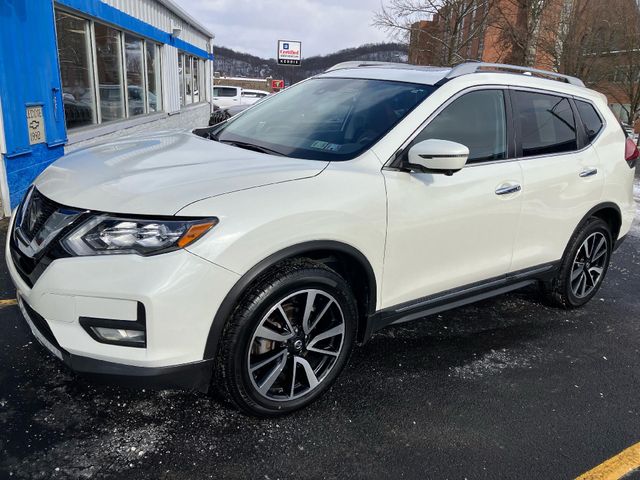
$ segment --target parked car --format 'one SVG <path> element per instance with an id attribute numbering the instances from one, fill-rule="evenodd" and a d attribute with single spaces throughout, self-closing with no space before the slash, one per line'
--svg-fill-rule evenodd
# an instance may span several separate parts
<path id="1" fill-rule="evenodd" d="M 93 111 L 90 102 L 78 101 L 73 94 L 64 92 L 63 95 L 63 100 L 66 124 L 68 128 L 79 127 L 93 124 Z"/>
<path id="2" fill-rule="evenodd" d="M 334 383 L 355 345 L 367 342 L 375 331 L 530 285 L 539 285 L 551 301 L 564 308 L 581 307 L 596 295 L 606 275 L 611 255 L 628 233 L 634 216 L 633 179 L 639 151 L 625 136 L 603 95 L 584 87 L 578 79 L 518 67 L 473 63 L 449 69 L 395 64 L 348 63 L 303 81 L 223 124 L 197 131 L 140 135 L 70 153 L 47 168 L 35 181 L 11 220 L 6 257 L 22 313 L 38 341 L 75 371 L 132 380 L 136 385 L 150 384 L 207 390 L 212 383 L 226 399 L 244 411 L 259 416 L 282 415 L 312 403 Z"/>
<path id="3" fill-rule="evenodd" d="M 250 105 L 267 96 L 270 92 L 250 89 L 244 89 L 240 87 L 232 86 L 217 85 L 213 87 L 213 103 L 221 108 L 224 108 L 236 105 Z"/>

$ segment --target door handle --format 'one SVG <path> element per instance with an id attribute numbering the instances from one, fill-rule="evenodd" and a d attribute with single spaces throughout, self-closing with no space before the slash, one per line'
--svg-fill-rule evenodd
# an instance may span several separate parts
<path id="1" fill-rule="evenodd" d="M 588 177 L 591 176 L 596 175 L 598 172 L 597 168 L 586 168 L 580 172 L 579 176 L 582 178 Z"/>
<path id="2" fill-rule="evenodd" d="M 520 184 L 503 184 L 496 189 L 495 192 L 496 195 L 505 195 L 514 193 L 519 192 L 522 188 Z"/>

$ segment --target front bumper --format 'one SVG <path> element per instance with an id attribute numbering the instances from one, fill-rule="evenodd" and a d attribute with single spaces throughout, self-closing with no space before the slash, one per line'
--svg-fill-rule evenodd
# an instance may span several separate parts
<path id="1" fill-rule="evenodd" d="M 9 273 L 16 287 L 24 315 L 36 337 L 65 363 L 78 372 L 127 378 L 140 385 L 149 381 L 158 385 L 201 389 L 208 383 L 211 367 L 210 361 L 203 360 L 206 343 L 216 311 L 226 295 L 240 277 L 236 274 L 183 250 L 155 256 L 119 255 L 62 258 L 54 260 L 39 277 L 32 287 L 25 282 L 14 265 L 8 240 L 6 255 Z M 136 322 L 138 304 L 143 304 L 146 314 L 146 344 L 145 348 L 99 343 L 80 324 L 80 317 Z"/>
<path id="2" fill-rule="evenodd" d="M 212 360 L 204 360 L 187 364 L 159 367 L 142 367 L 110 362 L 73 354 L 62 348 L 53 334 L 46 320 L 31 308 L 19 297 L 18 302 L 23 315 L 32 332 L 41 345 L 75 372 L 86 375 L 99 380 L 138 387 L 157 388 L 179 388 L 207 392 L 210 384 L 212 372 Z"/>

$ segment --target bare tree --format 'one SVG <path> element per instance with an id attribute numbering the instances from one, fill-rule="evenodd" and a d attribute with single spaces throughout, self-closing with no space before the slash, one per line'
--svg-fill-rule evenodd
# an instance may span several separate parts
<path id="1" fill-rule="evenodd" d="M 443 65 L 453 65 L 467 59 L 472 51 L 472 44 L 476 41 L 480 43 L 487 27 L 490 13 L 495 0 L 390 0 L 375 14 L 373 24 L 392 33 L 401 39 L 409 40 L 412 35 L 421 37 L 423 41 L 415 47 L 426 53 L 430 63 L 439 63 Z"/>
<path id="2" fill-rule="evenodd" d="M 541 34 L 543 19 L 548 10 L 557 3 L 552 0 L 502 0 L 496 3 L 495 12 L 492 26 L 499 31 L 498 42 L 504 52 L 504 58 L 500 59 L 505 62 L 527 66 L 535 66 L 538 52 L 538 45 Z"/>
<path id="3" fill-rule="evenodd" d="M 608 26 L 605 48 L 597 55 L 598 59 L 597 63 L 599 71 L 604 73 L 604 79 L 597 84 L 598 89 L 620 104 L 627 117 L 628 123 L 633 124 L 640 119 L 640 8 L 636 0 L 608 0 L 608 7 L 609 14 L 606 19 Z"/>
<path id="4" fill-rule="evenodd" d="M 607 73 L 601 69 L 600 54 L 606 50 L 611 42 L 609 38 L 612 32 L 609 16 L 611 17 L 609 0 L 559 0 L 556 4 L 547 11 L 542 24 L 539 42 L 538 64 L 544 68 L 582 78 L 593 83 L 598 83 Z"/>

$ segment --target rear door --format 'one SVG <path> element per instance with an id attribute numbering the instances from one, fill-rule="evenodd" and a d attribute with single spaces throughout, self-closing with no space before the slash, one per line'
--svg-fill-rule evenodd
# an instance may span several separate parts
<path id="1" fill-rule="evenodd" d="M 517 147 L 523 174 L 522 197 L 522 211 L 513 257 L 512 271 L 540 266 L 560 259 L 574 230 L 581 219 L 601 198 L 604 182 L 598 155 L 590 143 L 600 133 L 596 121 L 587 133 L 572 97 L 538 91 L 512 89 L 511 93 L 515 112 L 515 121 L 517 129 Z"/>

